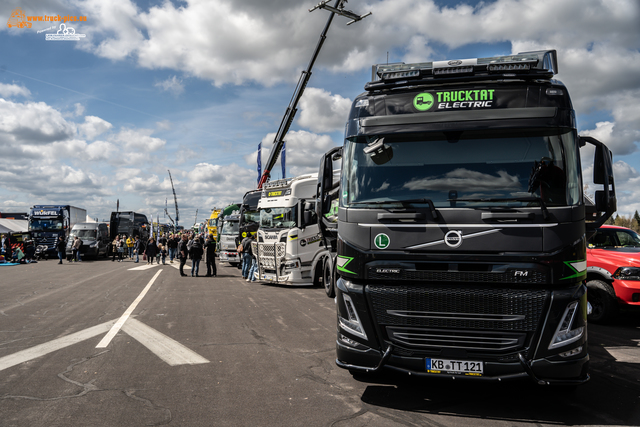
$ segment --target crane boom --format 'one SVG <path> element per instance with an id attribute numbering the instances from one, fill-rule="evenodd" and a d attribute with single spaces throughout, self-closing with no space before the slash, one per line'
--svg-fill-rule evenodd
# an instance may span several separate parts
<path id="1" fill-rule="evenodd" d="M 323 0 L 313 8 L 309 10 L 311 12 L 316 9 L 321 8 L 327 9 L 331 12 L 317 44 L 307 68 L 302 73 L 275 137 L 270 154 L 257 188 L 261 189 L 263 185 L 270 177 L 270 172 L 277 161 L 284 142 L 284 138 L 288 132 L 297 111 L 297 105 L 307 85 L 312 73 L 311 71 L 326 38 L 326 35 L 336 13 L 349 18 L 353 20 L 348 25 L 365 17 L 371 14 L 371 12 L 361 16 L 344 9 L 344 5 L 349 0 L 336 0 L 334 6 L 326 6 L 331 0 Z"/>
<path id="2" fill-rule="evenodd" d="M 179 218 L 179 213 L 178 206 L 177 197 L 172 179 L 170 172 L 170 170 L 168 170 L 169 175 L 173 193 L 175 205 L 175 225 L 177 230 Z"/>

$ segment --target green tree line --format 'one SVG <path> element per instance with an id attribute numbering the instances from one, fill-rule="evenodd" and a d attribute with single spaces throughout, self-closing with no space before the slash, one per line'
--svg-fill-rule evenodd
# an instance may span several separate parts
<path id="1" fill-rule="evenodd" d="M 617 215 L 613 215 L 604 223 L 606 224 L 619 226 L 629 228 L 639 233 L 640 233 L 640 215 L 637 210 L 636 210 L 634 215 L 629 217 Z"/>

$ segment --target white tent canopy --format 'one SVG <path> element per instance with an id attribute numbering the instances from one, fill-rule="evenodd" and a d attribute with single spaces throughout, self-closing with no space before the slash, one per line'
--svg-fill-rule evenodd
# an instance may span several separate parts
<path id="1" fill-rule="evenodd" d="M 0 233 L 28 232 L 28 220 L 17 220 L 0 218 Z"/>

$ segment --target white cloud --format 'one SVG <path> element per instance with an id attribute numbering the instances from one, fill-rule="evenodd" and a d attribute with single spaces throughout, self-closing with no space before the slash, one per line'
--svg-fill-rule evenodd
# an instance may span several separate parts
<path id="1" fill-rule="evenodd" d="M 85 123 L 78 125 L 78 128 L 81 134 L 83 134 L 87 138 L 91 140 L 112 128 L 112 124 L 98 117 L 94 116 L 85 116 Z"/>
<path id="2" fill-rule="evenodd" d="M 170 92 L 172 95 L 177 96 L 183 93 L 185 89 L 181 79 L 174 75 L 170 78 L 161 82 L 154 83 L 154 86 L 158 87 L 164 91 Z"/>
<path id="3" fill-rule="evenodd" d="M 309 129 L 313 132 L 331 132 L 344 129 L 345 121 L 348 116 L 351 106 L 352 101 L 337 94 L 333 95 L 323 89 L 313 88 L 307 88 L 304 93 L 300 101 L 300 116 L 298 122 L 299 125 Z"/>
<path id="4" fill-rule="evenodd" d="M 75 135 L 76 129 L 74 124 L 66 121 L 60 112 L 42 102 L 35 102 L 17 103 L 9 101 L 0 98 L 0 134 L 4 134 L 10 141 L 19 141 L 38 144 L 68 139 Z"/>
<path id="5" fill-rule="evenodd" d="M 0 96 L 5 98 L 9 98 L 14 96 L 18 96 L 27 97 L 31 95 L 31 92 L 26 88 L 22 86 L 19 86 L 15 84 L 6 84 L 0 83 Z"/>

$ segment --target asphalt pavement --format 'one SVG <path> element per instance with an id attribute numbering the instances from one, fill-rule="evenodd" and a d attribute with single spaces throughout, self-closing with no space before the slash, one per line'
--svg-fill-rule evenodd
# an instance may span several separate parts
<path id="1" fill-rule="evenodd" d="M 385 375 L 373 381 L 355 378 L 335 365 L 336 318 L 334 300 L 327 298 L 322 288 L 280 286 L 243 281 L 239 269 L 218 263 L 218 277 L 180 277 L 176 264 L 148 266 L 130 261 L 93 260 L 59 265 L 55 259 L 32 264 L 0 267 L 0 426 L 450 426 L 577 425 L 640 426 L 640 315 L 629 313 L 612 326 L 589 325 L 591 381 L 575 390 L 537 386 L 526 381 L 498 383 L 421 379 Z"/>

